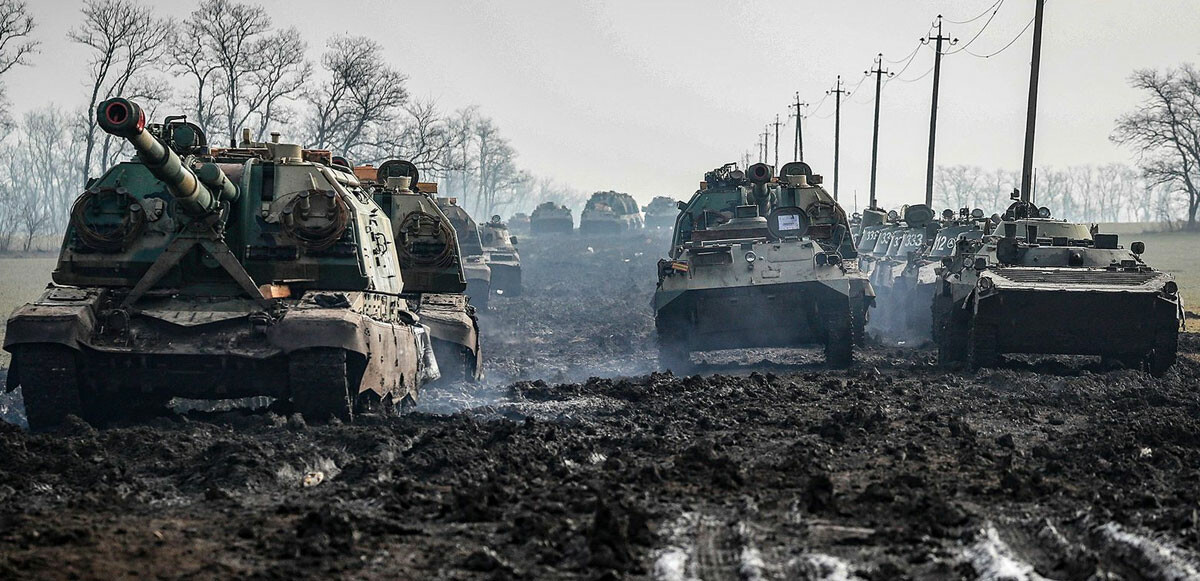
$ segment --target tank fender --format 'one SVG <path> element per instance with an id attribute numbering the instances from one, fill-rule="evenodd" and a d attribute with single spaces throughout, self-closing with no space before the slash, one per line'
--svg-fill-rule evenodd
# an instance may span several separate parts
<path id="1" fill-rule="evenodd" d="M 57 344 L 78 350 L 80 346 L 88 344 L 96 327 L 95 305 L 101 300 L 102 293 L 93 289 L 78 289 L 66 287 L 51 287 L 35 302 L 26 304 L 18 308 L 8 320 L 4 340 L 4 349 L 12 353 L 15 347 L 25 344 Z"/>

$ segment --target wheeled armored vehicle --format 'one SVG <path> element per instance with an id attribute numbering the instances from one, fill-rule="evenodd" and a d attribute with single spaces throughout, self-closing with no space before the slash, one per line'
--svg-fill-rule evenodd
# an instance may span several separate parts
<path id="1" fill-rule="evenodd" d="M 436 184 L 419 182 L 419 170 L 407 160 L 388 160 L 377 168 L 370 166 L 355 167 L 355 172 L 370 192 L 375 201 L 390 220 L 400 266 L 405 282 L 403 296 L 428 329 L 442 376 L 440 382 L 473 381 L 482 377 L 482 358 L 479 323 L 474 307 L 466 294 L 467 281 L 456 233 L 450 220 L 435 202 Z"/>
<path id="2" fill-rule="evenodd" d="M 994 366 L 1005 353 L 1093 355 L 1161 376 L 1174 364 L 1183 312 L 1178 285 L 1170 274 L 1153 269 L 1141 259 L 1145 244 L 1135 241 L 1126 249 L 1120 245 L 1117 235 L 1096 233 L 1086 225 L 1050 219 L 1050 210 L 1019 200 L 1011 205 L 992 234 L 977 241 L 959 240 L 956 256 L 943 262 L 940 287 L 931 309 L 942 363 L 965 362 L 974 368 Z"/>
<path id="3" fill-rule="evenodd" d="M 114 98 L 101 102 L 95 114 L 103 131 L 128 141 L 138 154 L 94 179 L 74 203 L 52 283 L 38 300 L 17 309 L 9 320 L 4 347 L 14 354 L 7 388 L 22 387 L 29 425 L 36 430 L 51 428 L 72 414 L 97 424 L 159 412 L 175 397 L 207 400 L 268 396 L 311 419 L 348 418 L 365 409 L 395 407 L 414 400 L 421 386 L 439 375 L 426 328 L 401 296 L 405 289 L 390 226 L 351 172 L 335 169 L 330 153 L 279 142 L 241 144 L 231 149 L 209 147 L 201 129 L 178 116 L 148 126 L 142 108 L 128 99 Z"/>
<path id="4" fill-rule="evenodd" d="M 581 233 L 616 233 L 643 229 L 644 221 L 637 204 L 631 195 L 613 191 L 604 192 L 595 192 L 588 201 L 581 215 L 579 229 Z"/>
<path id="5" fill-rule="evenodd" d="M 866 315 L 874 296 L 867 278 L 857 271 L 855 250 L 844 211 L 820 185 L 821 178 L 802 162 L 785 164 L 780 180 L 774 180 L 771 166 L 756 163 L 744 172 L 731 163 L 706 173 L 704 182 L 677 216 L 669 257 L 658 261 L 658 284 L 653 300 L 661 366 L 677 371 L 689 368 L 691 352 L 721 349 L 784 346 L 823 345 L 827 364 L 845 367 L 852 362 L 854 345 L 862 336 Z"/>

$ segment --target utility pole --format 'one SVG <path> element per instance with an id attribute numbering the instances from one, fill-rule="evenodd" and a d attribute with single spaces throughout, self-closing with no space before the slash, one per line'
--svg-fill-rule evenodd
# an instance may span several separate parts
<path id="1" fill-rule="evenodd" d="M 806 110 L 809 104 L 800 102 L 799 92 L 796 92 L 795 97 L 796 100 L 794 104 L 789 105 L 789 108 L 794 108 L 796 111 L 795 115 L 796 121 L 796 129 L 794 151 L 794 161 L 803 161 L 802 119 L 805 117 L 802 107 Z"/>
<path id="2" fill-rule="evenodd" d="M 770 124 L 767 124 L 764 129 L 764 133 L 761 134 L 762 140 L 762 152 L 760 162 L 765 163 L 769 158 L 769 146 L 770 128 Z"/>
<path id="3" fill-rule="evenodd" d="M 942 35 L 942 15 L 937 16 L 937 35 L 933 38 L 922 38 L 921 42 L 926 45 L 931 41 L 935 41 L 935 59 L 933 73 L 932 100 L 930 122 L 928 158 L 925 202 L 926 206 L 932 208 L 933 200 L 933 184 L 935 164 L 935 148 L 940 72 L 940 65 L 942 54 L 943 41 L 949 41 L 952 46 L 958 41 Z"/>
<path id="4" fill-rule="evenodd" d="M 1027 120 L 1022 171 L 1022 181 L 1020 193 L 1021 201 L 1027 202 L 1031 201 L 1033 175 L 1033 162 L 1038 86 L 1043 23 L 1043 16 L 1045 0 L 1036 0 L 1034 31 L 1027 112 Z"/>
<path id="5" fill-rule="evenodd" d="M 838 201 L 839 173 L 840 149 L 840 103 L 842 95 L 848 92 L 843 87 L 842 81 L 840 75 L 838 75 L 834 90 L 827 91 L 827 94 L 835 94 L 835 141 L 834 164 L 834 200 Z"/>
<path id="6" fill-rule="evenodd" d="M 774 126 L 775 143 L 775 147 L 774 166 L 772 167 L 778 168 L 779 152 L 779 141 L 780 133 L 779 129 L 781 124 L 778 113 L 775 115 L 775 121 L 772 125 Z"/>
<path id="7" fill-rule="evenodd" d="M 874 74 L 876 78 L 875 104 L 871 171 L 869 209 L 877 209 L 876 192 L 877 160 L 879 129 L 881 85 L 882 77 L 886 73 L 889 77 L 893 74 L 883 69 L 882 62 L 882 53 L 879 53 L 872 70 L 866 72 L 866 74 Z"/>

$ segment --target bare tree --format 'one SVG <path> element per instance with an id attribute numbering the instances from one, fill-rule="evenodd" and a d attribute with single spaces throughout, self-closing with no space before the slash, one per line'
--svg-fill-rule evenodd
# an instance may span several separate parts
<path id="1" fill-rule="evenodd" d="M 985 185 L 985 176 L 983 170 L 976 166 L 956 165 L 954 166 L 938 166 L 938 170 L 935 176 L 935 188 L 937 203 L 952 209 L 971 208 L 977 206 L 980 196 L 979 192 Z"/>
<path id="2" fill-rule="evenodd" d="M 1147 69 L 1136 71 L 1131 78 L 1131 85 L 1146 94 L 1146 98 L 1138 109 L 1119 118 L 1112 139 L 1118 143 L 1131 146 L 1137 150 L 1142 171 L 1152 184 L 1170 185 L 1183 191 L 1187 198 L 1187 229 L 1197 230 L 1196 215 L 1200 205 L 1200 71 L 1191 65 L 1186 64 L 1177 69 L 1169 69 L 1164 72 Z"/>
<path id="3" fill-rule="evenodd" d="M 149 73 L 163 65 L 171 22 L 155 16 L 149 8 L 138 5 L 129 0 L 88 0 L 81 10 L 85 21 L 68 33 L 68 39 L 91 48 L 90 77 L 91 91 L 85 112 L 86 120 L 85 144 L 79 173 L 80 181 L 86 182 L 91 172 L 98 139 L 94 108 L 103 100 L 113 96 L 124 96 L 154 103 L 165 99 L 170 91 L 161 80 L 152 78 Z M 111 136 L 105 135 L 100 143 L 102 164 L 109 162 L 112 155 L 121 148 L 121 143 L 114 144 Z"/>
<path id="4" fill-rule="evenodd" d="M 36 26 L 34 19 L 28 12 L 26 3 L 19 0 L 0 0 L 0 79 L 16 65 L 29 65 L 28 57 L 37 51 L 39 42 L 31 39 L 31 35 Z M 0 85 L 0 124 L 7 125 L 11 124 L 7 103 L 3 93 L 3 85 Z"/>
<path id="5" fill-rule="evenodd" d="M 308 47 L 295 27 L 285 30 L 279 31 L 258 41 L 253 49 L 257 63 L 252 78 L 253 91 L 247 101 L 247 110 L 257 117 L 256 140 L 263 141 L 267 132 L 274 125 L 286 125 L 291 123 L 294 112 L 290 104 L 299 98 L 312 73 L 312 66 L 304 56 Z"/>
<path id="6" fill-rule="evenodd" d="M 365 37 L 337 36 L 328 41 L 328 50 L 323 54 L 322 63 L 330 78 L 306 97 L 310 108 L 307 121 L 307 144 L 312 147 L 330 149 L 350 157 L 369 156 L 366 150 L 373 146 L 376 133 L 380 128 L 393 120 L 401 107 L 407 102 L 406 77 L 397 70 L 386 65 L 381 46 L 376 42 Z"/>

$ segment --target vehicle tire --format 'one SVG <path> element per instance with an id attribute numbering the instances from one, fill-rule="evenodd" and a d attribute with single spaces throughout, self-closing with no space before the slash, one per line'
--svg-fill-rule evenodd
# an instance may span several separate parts
<path id="1" fill-rule="evenodd" d="M 28 424 L 31 431 L 46 431 L 61 425 L 68 415 L 83 416 L 82 405 L 78 387 L 76 353 L 71 349 L 61 345 L 25 345 L 15 355 L 20 372 L 20 380 Z"/>
<path id="2" fill-rule="evenodd" d="M 1178 334 L 1176 330 L 1158 332 L 1156 336 L 1154 350 L 1147 356 L 1147 368 L 1154 377 L 1161 377 L 1176 363 L 1178 344 Z"/>
<path id="3" fill-rule="evenodd" d="M 834 305 L 827 305 L 821 314 L 822 322 L 825 332 L 825 338 L 824 353 L 827 366 L 835 368 L 847 368 L 853 363 L 855 318 L 852 311 L 848 306 Z"/>
<path id="4" fill-rule="evenodd" d="M 972 370 L 996 366 L 999 361 L 999 353 L 997 349 L 997 328 L 993 325 L 973 320 L 970 325 L 967 340 L 967 358 L 969 365 Z"/>
<path id="5" fill-rule="evenodd" d="M 297 351 L 289 354 L 289 379 L 294 410 L 302 415 L 306 421 L 325 421 L 335 417 L 345 421 L 351 421 L 356 397 L 351 396 L 346 363 L 346 351 L 338 348 L 319 347 Z"/>

